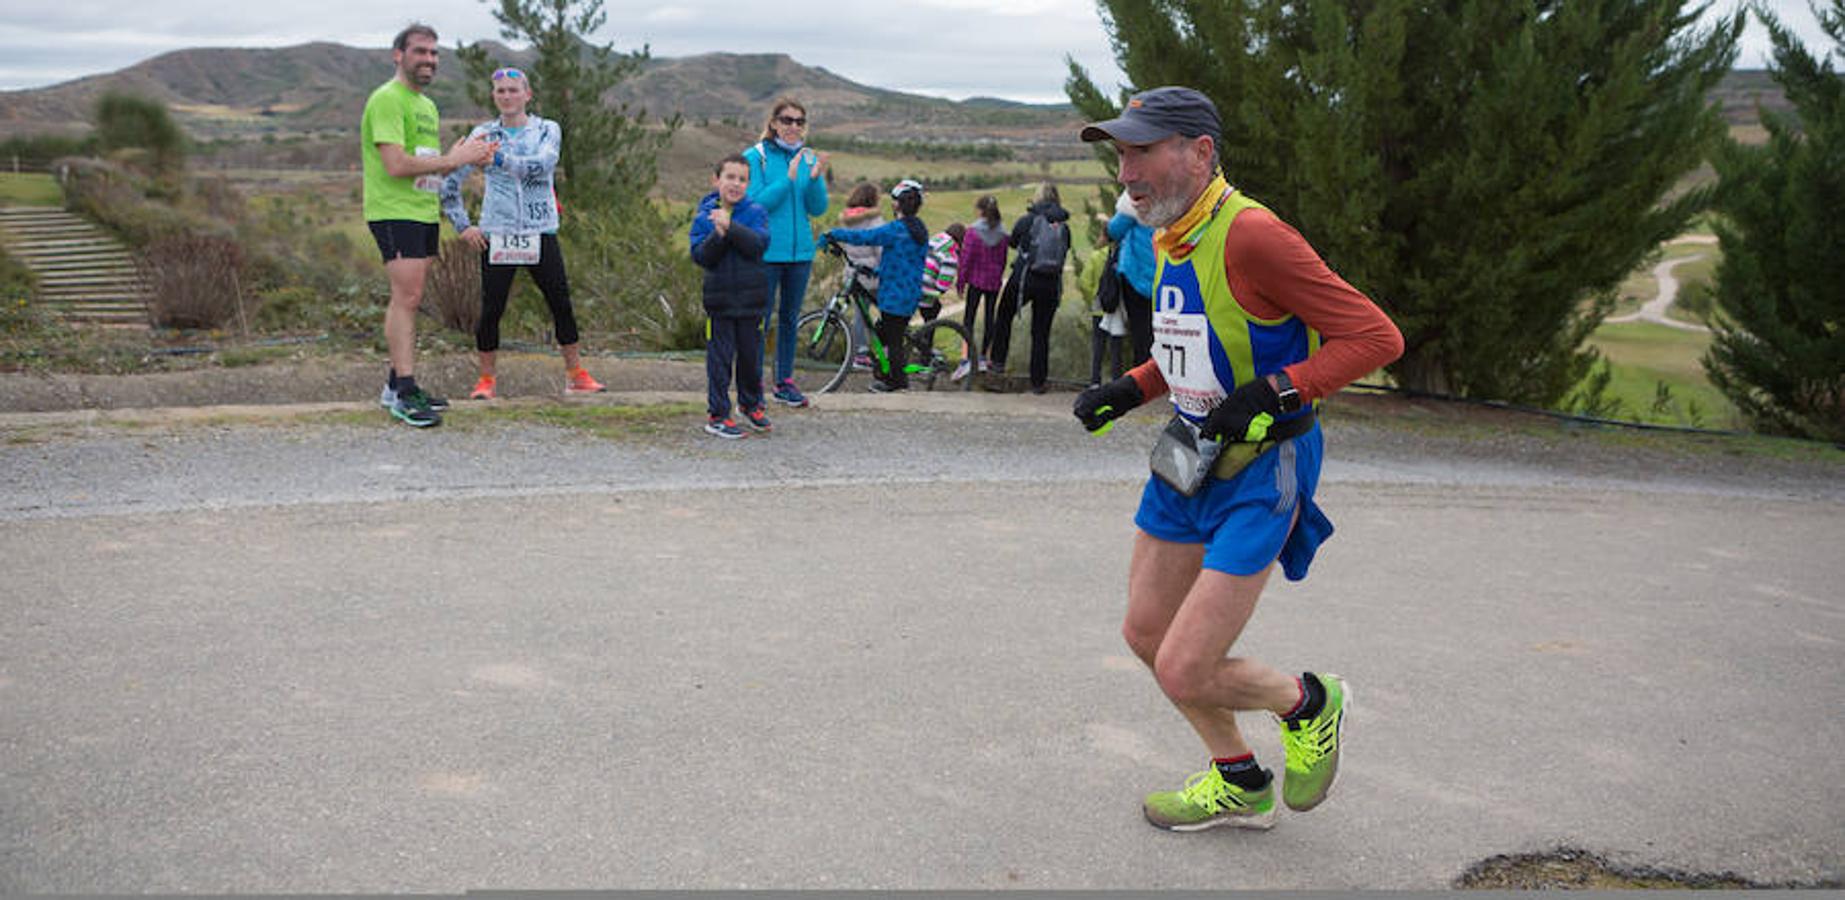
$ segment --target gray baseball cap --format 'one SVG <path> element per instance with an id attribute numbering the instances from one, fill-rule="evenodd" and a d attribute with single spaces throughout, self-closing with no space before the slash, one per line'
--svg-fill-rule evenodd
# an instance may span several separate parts
<path id="1" fill-rule="evenodd" d="M 1189 138 L 1207 134 L 1221 144 L 1221 123 L 1216 107 L 1208 97 L 1193 89 L 1175 86 L 1162 86 L 1133 95 L 1117 118 L 1086 125 L 1081 132 L 1081 139 L 1086 142 L 1113 140 L 1136 145 L 1152 144 L 1176 134 Z"/>

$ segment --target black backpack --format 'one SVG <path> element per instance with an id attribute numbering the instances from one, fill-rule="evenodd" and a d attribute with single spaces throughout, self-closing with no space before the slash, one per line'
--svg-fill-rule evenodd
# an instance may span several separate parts
<path id="1" fill-rule="evenodd" d="M 1118 261 L 1120 250 L 1120 242 L 1115 242 L 1111 246 L 1098 282 L 1096 300 L 1103 313 L 1113 313 L 1120 307 L 1122 294 L 1122 277 L 1118 269 Z"/>
<path id="2" fill-rule="evenodd" d="M 1040 213 L 1035 217 L 1030 230 L 1028 248 L 1029 270 L 1038 273 L 1054 273 L 1062 270 L 1069 245 L 1067 223 L 1053 222 Z"/>

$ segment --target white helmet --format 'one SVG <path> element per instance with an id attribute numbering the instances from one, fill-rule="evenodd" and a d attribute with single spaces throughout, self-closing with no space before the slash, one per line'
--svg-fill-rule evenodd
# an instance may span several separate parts
<path id="1" fill-rule="evenodd" d="M 924 187 L 919 181 L 912 179 L 906 178 L 897 183 L 893 188 L 890 195 L 894 199 L 899 199 L 903 194 L 914 191 L 920 194 L 924 192 Z"/>

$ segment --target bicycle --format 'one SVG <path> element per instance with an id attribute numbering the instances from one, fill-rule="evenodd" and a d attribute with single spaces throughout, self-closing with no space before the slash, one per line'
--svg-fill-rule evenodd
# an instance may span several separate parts
<path id="1" fill-rule="evenodd" d="M 797 356 L 813 374 L 809 376 L 797 372 L 798 385 L 807 393 L 829 393 L 841 388 L 855 371 L 882 370 L 889 362 L 888 350 L 870 326 L 876 298 L 858 276 L 876 277 L 875 271 L 847 260 L 840 245 L 829 241 L 823 246 L 826 252 L 841 257 L 845 265 L 840 285 L 820 308 L 804 312 L 796 324 Z M 939 384 L 945 389 L 972 390 L 979 373 L 971 370 L 958 384 L 950 377 L 961 357 L 972 344 L 964 324 L 944 317 L 907 327 L 904 338 L 909 360 L 905 367 L 912 390 L 934 391 Z M 850 317 L 856 310 L 868 347 L 856 348 Z M 861 350 L 870 357 L 870 367 L 854 365 Z"/>

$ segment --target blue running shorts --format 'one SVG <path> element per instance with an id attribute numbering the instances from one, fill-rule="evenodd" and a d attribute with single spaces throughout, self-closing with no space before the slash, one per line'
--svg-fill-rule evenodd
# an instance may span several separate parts
<path id="1" fill-rule="evenodd" d="M 1195 496 L 1187 498 L 1156 477 L 1149 477 L 1134 521 L 1137 527 L 1154 538 L 1175 543 L 1206 545 L 1203 568 L 1240 576 L 1256 575 L 1279 558 L 1287 580 L 1303 580 L 1318 548 L 1335 531 L 1332 524 L 1313 501 L 1323 459 L 1323 435 L 1319 426 L 1260 455 L 1229 480 L 1210 479 Z"/>

